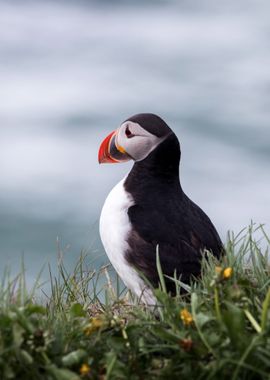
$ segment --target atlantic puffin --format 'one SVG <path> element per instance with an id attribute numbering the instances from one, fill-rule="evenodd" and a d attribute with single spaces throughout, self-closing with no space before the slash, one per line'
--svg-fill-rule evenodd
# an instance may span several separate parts
<path id="1" fill-rule="evenodd" d="M 99 163 L 118 163 L 133 160 L 134 164 L 129 174 L 114 187 L 109 194 L 103 206 L 100 218 L 100 234 L 103 245 L 111 263 L 126 286 L 146 304 L 156 303 L 149 282 L 155 289 L 159 284 L 159 277 L 156 264 L 156 253 L 158 248 L 160 263 L 165 279 L 167 289 L 173 296 L 175 293 L 175 283 L 168 278 L 175 275 L 185 283 L 189 283 L 193 276 L 198 277 L 201 271 L 201 263 L 202 253 L 206 249 L 212 252 L 215 257 L 219 258 L 223 251 L 223 246 L 217 231 L 208 216 L 193 202 L 187 196 L 182 189 L 179 176 L 179 167 L 181 151 L 179 142 L 174 132 L 159 116 L 149 113 L 141 113 L 130 117 L 104 139 L 100 146 L 98 156 Z"/>

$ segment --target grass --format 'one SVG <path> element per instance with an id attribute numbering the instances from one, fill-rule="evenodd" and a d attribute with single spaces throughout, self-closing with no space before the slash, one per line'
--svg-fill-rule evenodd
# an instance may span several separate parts
<path id="1" fill-rule="evenodd" d="M 14 280 L 6 273 L 0 287 L 0 379 L 37 380 L 41 379 L 60 380 L 97 379 L 225 379 L 270 379 L 270 270 L 268 256 L 269 239 L 261 225 L 258 229 L 253 226 L 237 235 L 229 234 L 226 245 L 227 256 L 219 263 L 209 254 L 204 259 L 201 279 L 188 286 L 175 279 L 178 297 L 173 298 L 165 292 L 162 270 L 157 256 L 161 287 L 155 290 L 158 307 L 146 308 L 125 291 L 121 293 L 119 283 L 112 283 L 108 274 L 109 268 L 104 267 L 97 272 L 87 268 L 87 257 L 82 257 L 72 273 L 67 273 L 63 262 L 59 262 L 59 274 L 55 279 L 51 274 L 51 295 L 41 295 L 38 282 L 30 292 L 25 285 L 24 269 Z M 101 277 L 106 278 L 106 286 L 99 286 Z M 263 241 L 254 240 L 259 231 Z M 186 293 L 180 292 L 181 287 L 185 288 Z"/>

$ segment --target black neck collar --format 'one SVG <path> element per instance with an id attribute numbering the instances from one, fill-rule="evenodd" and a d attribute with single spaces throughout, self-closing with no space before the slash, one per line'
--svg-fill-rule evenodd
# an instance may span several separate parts
<path id="1" fill-rule="evenodd" d="M 140 192 L 145 192 L 149 189 L 153 192 L 156 188 L 156 192 L 163 191 L 174 191 L 183 192 L 180 185 L 179 174 L 180 152 L 180 146 L 177 138 L 174 133 L 170 133 L 166 139 L 155 148 L 144 160 L 136 162 L 135 163 L 125 182 L 125 189 L 132 194 Z"/>

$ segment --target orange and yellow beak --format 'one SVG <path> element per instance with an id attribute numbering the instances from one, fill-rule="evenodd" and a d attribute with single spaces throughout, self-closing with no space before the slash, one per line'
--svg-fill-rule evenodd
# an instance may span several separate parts
<path id="1" fill-rule="evenodd" d="M 98 156 L 98 160 L 100 164 L 103 163 L 115 163 L 124 162 L 130 160 L 131 158 L 127 153 L 123 147 L 119 146 L 119 144 L 117 144 L 117 136 L 118 130 L 114 130 L 116 131 L 111 132 L 103 141 L 100 146 Z"/>

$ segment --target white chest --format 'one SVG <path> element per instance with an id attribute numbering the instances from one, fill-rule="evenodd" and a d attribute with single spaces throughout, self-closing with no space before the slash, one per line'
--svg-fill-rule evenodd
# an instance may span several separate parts
<path id="1" fill-rule="evenodd" d="M 145 284 L 136 272 L 125 259 L 125 253 L 129 248 L 127 240 L 132 227 L 129 220 L 128 213 L 128 208 L 134 204 L 133 199 L 125 190 L 123 185 L 125 178 L 117 184 L 109 194 L 105 202 L 101 213 L 100 222 L 100 234 L 103 245 L 109 259 L 116 271 L 127 287 L 133 291 L 138 297 L 140 297 L 145 288 Z M 149 294 L 149 288 L 142 298 L 146 300 L 146 293 Z M 148 303 L 151 300 L 147 300 Z"/>

